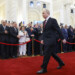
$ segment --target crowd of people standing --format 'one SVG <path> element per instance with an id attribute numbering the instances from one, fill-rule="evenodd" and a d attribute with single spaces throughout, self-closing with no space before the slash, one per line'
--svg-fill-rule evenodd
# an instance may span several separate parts
<path id="1" fill-rule="evenodd" d="M 23 25 L 21 21 L 18 26 L 16 22 L 11 22 L 11 23 L 4 20 L 2 20 L 0 26 L 0 42 L 12 44 L 21 44 L 26 42 L 27 41 L 31 40 L 33 36 L 35 40 L 36 39 L 40 41 L 42 37 L 43 31 L 43 24 L 36 23 L 38 24 L 33 25 L 33 23 L 31 22 L 26 26 Z M 31 56 L 32 54 L 32 41 L 28 43 L 23 45 L 17 46 L 13 46 L 0 44 L 0 57 L 1 59 L 16 58 L 19 56 L 26 56 L 24 55 Z M 60 25 L 61 30 L 63 34 L 63 35 L 68 42 L 75 43 L 75 29 L 74 29 L 70 26 L 65 25 L 63 28 L 63 25 Z M 35 57 L 37 55 L 43 55 L 43 44 L 37 43 L 39 42 L 34 41 L 34 53 Z M 63 52 L 70 52 L 74 50 L 75 50 L 75 45 L 63 44 L 62 43 L 63 48 L 62 49 Z M 61 41 L 59 42 L 57 41 L 57 51 L 55 52 L 60 53 L 61 51 Z M 59 35 L 58 35 L 56 31 L 56 34 L 57 40 L 60 39 Z"/>

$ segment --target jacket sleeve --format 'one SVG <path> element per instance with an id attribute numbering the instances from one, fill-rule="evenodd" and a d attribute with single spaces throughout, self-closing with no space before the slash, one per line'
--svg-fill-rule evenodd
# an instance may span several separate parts
<path id="1" fill-rule="evenodd" d="M 14 29 L 10 28 L 10 35 L 16 38 L 17 38 L 17 35 L 12 32 L 13 30 Z"/>
<path id="2" fill-rule="evenodd" d="M 0 34 L 2 35 L 6 33 L 3 31 L 2 30 L 2 26 L 0 24 Z"/>
<path id="3" fill-rule="evenodd" d="M 4 31 L 0 31 L 1 36 L 2 35 L 6 33 Z"/>
<path id="4" fill-rule="evenodd" d="M 54 24 L 52 24 L 54 29 L 58 32 L 59 36 L 63 41 L 64 37 L 58 24 L 56 20 L 57 19 L 53 19 L 52 23 Z"/>

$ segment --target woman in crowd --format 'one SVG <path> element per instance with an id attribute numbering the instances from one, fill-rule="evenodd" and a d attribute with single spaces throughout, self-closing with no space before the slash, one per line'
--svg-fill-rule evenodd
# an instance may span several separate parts
<path id="1" fill-rule="evenodd" d="M 19 40 L 19 44 L 25 43 L 26 41 L 26 39 L 28 35 L 27 31 L 26 31 L 24 26 L 22 26 L 19 32 L 20 39 Z M 22 45 L 20 45 L 19 48 L 19 56 L 20 56 L 24 55 L 25 57 L 26 53 L 26 44 Z"/>

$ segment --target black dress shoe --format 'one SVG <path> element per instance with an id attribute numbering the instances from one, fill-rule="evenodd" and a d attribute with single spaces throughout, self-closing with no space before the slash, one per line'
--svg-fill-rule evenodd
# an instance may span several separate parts
<path id="1" fill-rule="evenodd" d="M 41 70 L 36 73 L 38 74 L 42 74 L 47 72 L 47 70 L 45 69 L 41 69 Z"/>
<path id="2" fill-rule="evenodd" d="M 63 64 L 58 66 L 57 69 L 61 69 L 64 65 L 65 66 L 64 62 Z"/>

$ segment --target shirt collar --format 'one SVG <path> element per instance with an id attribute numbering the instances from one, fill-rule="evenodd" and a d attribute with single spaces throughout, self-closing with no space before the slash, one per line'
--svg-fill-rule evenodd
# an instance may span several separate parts
<path id="1" fill-rule="evenodd" d="M 46 19 L 47 22 L 50 17 L 49 15 Z"/>

